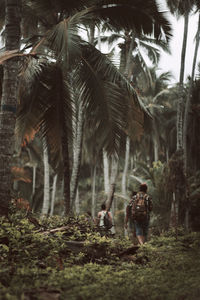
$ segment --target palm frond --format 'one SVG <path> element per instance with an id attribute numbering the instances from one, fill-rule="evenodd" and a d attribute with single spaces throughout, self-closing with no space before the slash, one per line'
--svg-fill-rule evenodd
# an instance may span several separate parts
<path id="1" fill-rule="evenodd" d="M 114 44 L 113 43 L 117 42 L 121 37 L 123 40 L 123 35 L 122 35 L 118 33 L 114 33 L 108 36 L 104 36 L 106 35 L 100 37 L 100 39 L 102 43 L 106 43 L 110 46 Z M 97 44 L 97 39 L 95 39 L 95 44 Z"/>
<path id="2" fill-rule="evenodd" d="M 169 45 L 165 40 L 152 38 L 148 36 L 142 35 L 144 36 L 140 36 L 140 43 L 146 45 L 146 44 L 151 45 L 157 45 L 159 49 L 161 49 L 167 53 L 171 54 L 171 49 L 170 51 Z"/>
<path id="3" fill-rule="evenodd" d="M 154 65 L 157 65 L 160 58 L 160 52 L 158 48 L 154 47 L 151 45 L 149 45 L 145 43 L 140 42 L 139 44 L 139 48 L 141 45 L 145 50 L 147 54 L 148 57 Z"/>
<path id="4" fill-rule="evenodd" d="M 122 0 L 114 1 L 105 1 L 100 1 L 97 4 L 98 7 L 92 7 L 88 13 L 92 15 L 95 19 L 98 18 L 108 23 L 112 26 L 114 30 L 119 32 L 122 28 L 126 30 L 131 30 L 134 28 L 135 32 L 139 34 L 143 32 L 145 34 L 153 34 L 155 38 L 159 39 L 163 34 L 167 40 L 171 35 L 171 29 L 170 25 L 168 21 L 163 14 L 159 12 L 155 1 L 150 0 L 146 1 L 137 0 L 133 2 L 130 0 L 126 2 Z"/>
<path id="5" fill-rule="evenodd" d="M 106 56 L 107 55 L 103 54 L 94 47 L 88 44 L 84 44 L 82 49 L 82 53 L 83 57 L 92 67 L 95 72 L 101 74 L 102 78 L 107 78 L 112 82 L 120 85 L 125 88 L 128 93 L 134 97 L 134 101 L 135 105 L 140 107 L 142 110 L 146 111 L 145 107 L 142 103 L 140 99 L 138 97 L 135 91 L 131 85 L 126 79 L 112 63 Z"/>

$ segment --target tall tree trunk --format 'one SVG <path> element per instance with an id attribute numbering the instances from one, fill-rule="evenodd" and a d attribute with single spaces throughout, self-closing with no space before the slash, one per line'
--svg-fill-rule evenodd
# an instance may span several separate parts
<path id="1" fill-rule="evenodd" d="M 93 169 L 92 180 L 92 215 L 93 219 L 95 218 L 96 202 L 96 164 Z"/>
<path id="2" fill-rule="evenodd" d="M 124 168 L 122 176 L 122 195 L 125 196 L 127 195 L 127 185 L 126 183 L 127 179 L 128 169 L 130 153 L 130 139 L 127 135 L 126 142 L 126 148 L 125 159 Z"/>
<path id="3" fill-rule="evenodd" d="M 155 119 L 153 119 L 153 132 L 154 132 L 153 136 L 153 140 L 154 154 L 154 160 L 155 162 L 159 160 L 159 137 L 158 130 L 156 124 Z"/>
<path id="4" fill-rule="evenodd" d="M 79 193 L 79 189 L 77 188 L 76 192 L 75 207 L 75 211 L 78 216 L 80 213 L 80 200 Z"/>
<path id="5" fill-rule="evenodd" d="M 105 150 L 103 148 L 103 160 L 104 176 L 104 190 L 106 195 L 108 195 L 109 191 L 109 183 L 110 185 L 109 178 L 109 161 L 108 156 Z"/>
<path id="6" fill-rule="evenodd" d="M 53 179 L 53 183 L 51 197 L 51 203 L 50 212 L 50 216 L 52 216 L 54 212 L 55 199 L 56 193 L 57 180 L 58 176 L 59 175 L 55 174 Z"/>
<path id="7" fill-rule="evenodd" d="M 200 37 L 200 15 L 199 13 L 198 27 L 196 35 L 196 41 L 193 59 L 192 72 L 189 86 L 186 103 L 185 107 L 184 118 L 183 136 L 184 154 L 184 162 L 185 170 L 187 170 L 187 135 L 188 123 L 188 119 L 190 107 L 191 96 L 193 85 L 194 78 L 196 65 L 198 51 L 199 47 Z"/>
<path id="8" fill-rule="evenodd" d="M 119 160 L 112 155 L 111 160 L 111 167 L 110 184 L 109 192 L 106 203 L 107 210 L 110 210 L 114 197 L 115 188 L 116 182 L 118 171 L 118 166 Z M 112 212 L 113 214 L 114 216 L 114 212 Z"/>
<path id="9" fill-rule="evenodd" d="M 113 183 L 110 185 L 110 189 L 108 197 L 106 203 L 106 209 L 109 211 L 112 205 L 114 197 L 115 189 L 115 183 Z"/>
<path id="10" fill-rule="evenodd" d="M 64 196 L 64 213 L 65 215 L 69 215 L 71 210 L 70 201 L 70 166 L 69 159 L 68 140 L 68 133 L 67 128 L 65 122 L 64 123 L 65 125 L 63 129 L 62 143 L 62 147 L 63 165 L 63 172 L 64 190 L 63 192 Z"/>
<path id="11" fill-rule="evenodd" d="M 124 169 L 122 177 L 122 193 L 125 197 L 126 195 L 127 186 L 126 182 L 127 178 L 128 168 L 130 153 L 130 139 L 128 135 L 126 138 L 126 145 L 125 162 Z M 134 47 L 135 37 L 133 32 L 132 30 L 131 36 L 131 40 L 130 44 L 126 58 L 126 62 L 124 74 L 128 79 L 130 82 L 131 74 L 131 70 L 132 70 L 131 66 L 132 54 Z"/>
<path id="12" fill-rule="evenodd" d="M 112 155 L 111 160 L 111 169 L 110 182 L 112 186 L 113 182 L 115 185 L 116 181 L 118 172 L 118 168 L 119 160 L 118 158 L 114 157 L 114 155 Z"/>
<path id="13" fill-rule="evenodd" d="M 153 139 L 154 153 L 154 161 L 157 162 L 158 160 L 158 151 L 159 147 L 158 146 L 158 142 L 156 137 L 154 134 Z"/>
<path id="14" fill-rule="evenodd" d="M 177 238 L 178 216 L 178 204 L 176 196 L 176 194 L 177 193 L 173 192 L 173 196 L 171 204 L 171 206 L 170 221 L 169 226 L 175 228 L 176 235 L 176 239 Z"/>
<path id="15" fill-rule="evenodd" d="M 183 151 L 183 119 L 184 99 L 184 95 L 183 88 L 185 64 L 186 49 L 188 32 L 189 18 L 189 11 L 185 13 L 184 20 L 184 31 L 182 47 L 181 58 L 181 64 L 179 82 L 179 96 L 177 108 L 177 122 L 176 126 L 177 132 L 177 152 L 182 153 Z M 182 194 L 176 193 L 176 200 L 179 205 L 184 202 L 185 202 L 186 194 L 186 187 Z M 181 190 L 181 186 L 177 186 L 177 190 L 179 191 Z M 182 161 L 183 163 L 183 155 L 180 155 Z M 184 170 L 182 170 L 183 172 L 184 174 Z M 178 224 L 179 220 L 177 220 Z"/>
<path id="16" fill-rule="evenodd" d="M 50 174 L 48 156 L 48 151 L 46 143 L 46 141 L 43 137 L 43 152 L 44 170 L 44 187 L 43 200 L 43 204 L 41 214 L 43 215 L 47 215 L 49 210 L 50 202 Z"/>
<path id="17" fill-rule="evenodd" d="M 199 47 L 200 37 L 200 15 L 199 13 L 198 27 L 196 35 L 196 42 L 193 59 L 192 72 L 188 91 L 185 108 L 184 117 L 183 136 L 184 156 L 184 166 L 186 177 L 187 179 L 188 164 L 187 145 L 187 140 L 188 124 L 188 120 L 190 108 L 193 85 L 194 78 L 196 65 L 198 51 Z M 187 183 L 186 190 L 186 202 L 185 221 L 185 226 L 186 230 L 189 230 L 189 203 L 190 197 L 188 184 Z"/>
<path id="18" fill-rule="evenodd" d="M 32 193 L 31 198 L 33 201 L 34 194 L 35 196 L 36 182 L 36 177 L 37 165 L 35 165 L 37 164 L 33 165 L 33 174 L 32 189 Z"/>
<path id="19" fill-rule="evenodd" d="M 30 159 L 29 163 L 25 164 L 31 166 L 32 168 L 32 175 L 33 173 L 32 178 L 33 178 L 32 181 L 32 187 L 31 202 L 32 206 L 33 204 L 33 199 L 35 194 L 36 182 L 36 175 L 37 165 L 36 161 L 34 161 L 31 151 L 27 146 L 27 150 L 29 157 L 29 161 Z"/>
<path id="20" fill-rule="evenodd" d="M 127 183 L 126 185 L 127 178 L 128 168 L 130 153 L 130 139 L 128 135 L 126 138 L 126 147 L 125 160 L 124 169 L 122 177 L 122 193 L 125 198 L 127 194 Z M 131 65 L 132 54 L 134 47 L 135 37 L 133 31 L 131 35 L 131 40 L 130 45 L 128 50 L 128 54 L 126 56 L 126 62 L 124 74 L 128 79 L 130 81 L 131 76 L 131 72 L 132 68 L 131 69 L 132 63 Z M 126 202 L 124 199 L 124 217 L 126 213 Z M 126 234 L 126 229 L 125 231 L 125 236 Z"/>
<path id="21" fill-rule="evenodd" d="M 78 180 L 79 176 L 81 161 L 82 148 L 83 134 L 84 121 L 83 116 L 83 106 L 81 102 L 80 103 L 78 110 L 78 119 L 75 121 L 77 122 L 76 127 L 76 132 L 74 140 L 73 151 L 73 165 L 71 179 L 70 186 L 71 198 L 70 196 L 71 202 L 71 208 L 73 209 L 75 202 L 76 193 L 78 184 Z"/>
<path id="22" fill-rule="evenodd" d="M 183 104 L 184 106 L 183 89 L 184 75 L 185 67 L 185 63 L 186 49 L 188 32 L 189 18 L 189 13 L 188 11 L 185 15 L 184 20 L 184 31 L 182 47 L 181 58 L 181 64 L 179 80 L 179 95 L 177 111 L 177 150 L 183 149 Z"/>
<path id="23" fill-rule="evenodd" d="M 127 182 L 126 184 L 127 179 L 128 169 L 130 154 L 130 139 L 127 135 L 126 142 L 126 148 L 125 159 L 124 168 L 122 176 L 122 195 L 124 196 L 123 201 L 124 199 L 124 217 L 126 214 L 126 205 L 127 207 L 126 199 L 125 199 L 127 195 Z M 125 236 L 127 235 L 127 231 L 124 227 L 124 234 Z"/>
<path id="24" fill-rule="evenodd" d="M 19 62 L 17 58 L 13 58 L 4 63 L 4 73 L 2 89 L 2 95 L 0 117 L 0 215 L 7 215 L 8 211 L 9 204 L 11 200 L 11 191 L 12 187 L 11 172 L 11 165 L 14 149 L 14 141 L 15 143 L 14 135 L 16 119 L 17 100 L 18 96 L 19 78 L 18 79 L 19 71 Z M 20 39 L 21 33 L 20 29 L 21 15 L 21 4 L 20 0 L 5 0 L 5 46 L 6 50 L 16 50 L 20 49 Z"/>

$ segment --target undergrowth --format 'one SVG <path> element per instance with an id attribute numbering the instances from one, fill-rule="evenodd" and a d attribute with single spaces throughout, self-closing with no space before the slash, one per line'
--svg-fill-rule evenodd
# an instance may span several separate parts
<path id="1" fill-rule="evenodd" d="M 174 232 L 167 232 L 159 236 L 155 236 L 146 244 L 138 249 L 135 254 L 122 256 L 121 253 L 132 246 L 130 241 L 125 238 L 115 238 L 101 237 L 97 230 L 82 217 L 69 219 L 60 217 L 44 218 L 40 220 L 41 228 L 37 228 L 24 216 L 18 212 L 11 216 L 10 221 L 4 218 L 0 218 L 0 299 L 10 300 L 21 299 L 28 300 L 43 299 L 96 299 L 167 300 L 194 300 L 199 299 L 200 289 L 199 283 L 200 275 L 200 255 L 199 251 L 200 241 L 200 234 L 193 232 L 189 234 L 180 231 L 177 240 Z M 59 228 L 64 226 L 66 230 L 50 233 L 48 229 Z"/>

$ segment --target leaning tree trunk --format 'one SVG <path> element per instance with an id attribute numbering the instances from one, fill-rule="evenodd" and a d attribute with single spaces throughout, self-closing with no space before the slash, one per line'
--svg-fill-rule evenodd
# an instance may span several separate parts
<path id="1" fill-rule="evenodd" d="M 109 193 L 107 198 L 106 205 L 107 210 L 110 210 L 111 207 L 113 202 L 115 189 L 116 182 L 118 171 L 118 166 L 119 160 L 113 156 L 111 158 L 111 170 L 110 183 Z M 114 212 L 113 210 L 113 214 L 114 216 Z"/>
<path id="2" fill-rule="evenodd" d="M 13 58 L 4 63 L 4 73 L 2 89 L 2 95 L 0 117 L 0 215 L 7 215 L 9 205 L 11 198 L 12 181 L 11 178 L 11 165 L 14 149 L 14 141 L 15 143 L 14 135 L 16 119 L 17 100 L 18 96 L 19 78 L 19 62 L 17 58 Z M 21 31 L 20 33 L 21 11 L 21 4 L 20 0 L 5 0 L 5 46 L 6 50 L 18 50 L 20 47 L 20 39 Z"/>
<path id="3" fill-rule="evenodd" d="M 43 215 L 47 215 L 49 210 L 50 202 L 50 173 L 49 166 L 48 151 L 46 141 L 44 137 L 43 140 L 43 153 L 44 171 L 44 185 L 43 202 L 41 214 Z"/>
<path id="4" fill-rule="evenodd" d="M 104 177 L 104 190 L 106 195 L 108 195 L 109 191 L 109 161 L 108 156 L 105 150 L 103 148 L 103 161 Z"/>
<path id="5" fill-rule="evenodd" d="M 79 193 L 79 189 L 77 188 L 76 192 L 75 207 L 75 211 L 78 216 L 80 213 L 80 200 Z"/>

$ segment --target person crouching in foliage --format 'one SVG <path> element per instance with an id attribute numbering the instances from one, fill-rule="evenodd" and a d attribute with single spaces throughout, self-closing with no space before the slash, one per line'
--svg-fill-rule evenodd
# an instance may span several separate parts
<path id="1" fill-rule="evenodd" d="M 136 234 L 139 244 L 143 244 L 147 241 L 150 217 L 150 213 L 152 210 L 153 204 L 152 206 L 152 201 L 151 197 L 147 194 L 147 185 L 144 183 L 140 185 L 140 187 L 139 192 L 132 198 L 133 200 L 131 208 L 131 216 L 134 222 L 134 223 Z"/>
<path id="2" fill-rule="evenodd" d="M 129 203 L 126 208 L 125 219 L 125 223 L 124 227 L 128 230 L 129 238 L 134 241 L 136 237 L 134 225 L 134 221 L 131 214 L 132 204 L 133 206 L 133 200 L 134 202 L 133 198 L 137 193 L 136 191 L 132 191 L 131 196 L 130 194 L 130 199 Z"/>
<path id="3" fill-rule="evenodd" d="M 101 211 L 98 212 L 98 224 L 101 234 L 102 235 L 106 235 L 107 232 L 111 229 L 112 225 L 112 216 L 110 212 L 106 210 L 106 205 L 103 203 L 101 206 Z"/>

